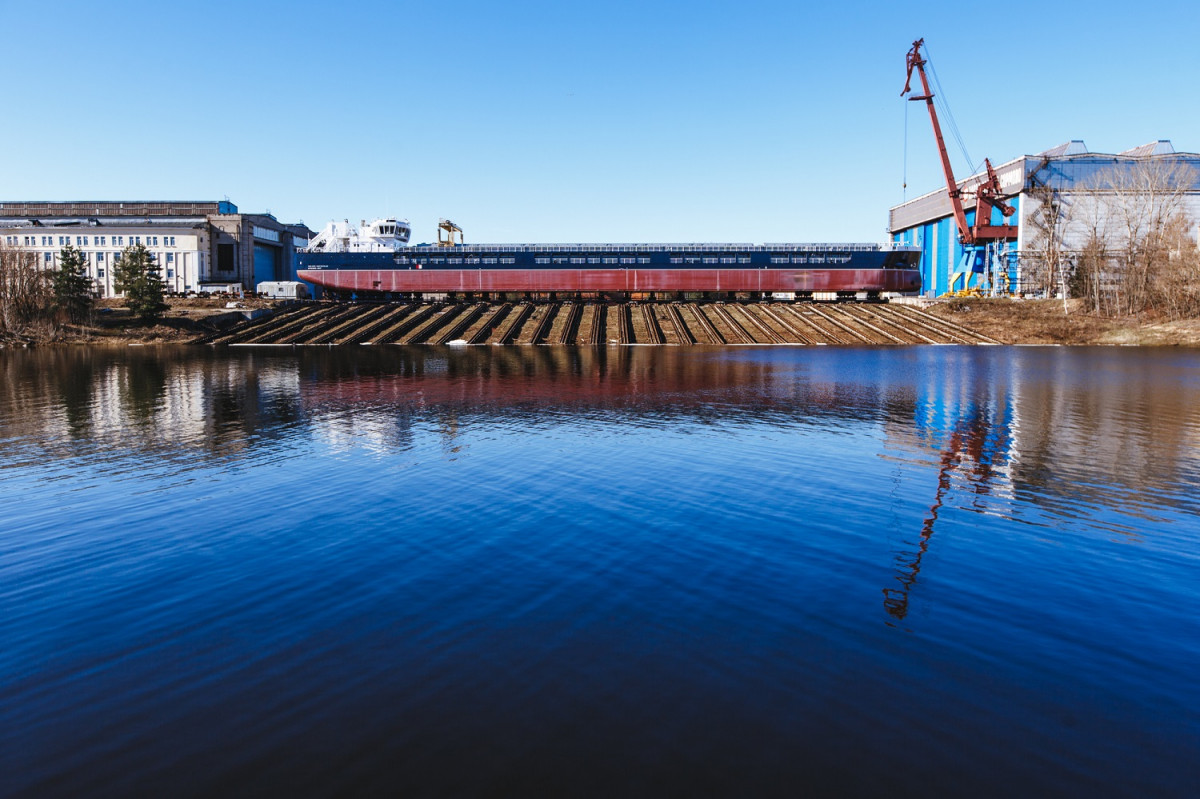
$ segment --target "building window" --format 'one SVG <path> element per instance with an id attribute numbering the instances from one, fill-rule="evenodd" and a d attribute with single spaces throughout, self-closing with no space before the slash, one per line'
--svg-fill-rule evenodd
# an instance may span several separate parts
<path id="1" fill-rule="evenodd" d="M 174 270 L 169 268 L 166 271 L 166 276 L 169 280 L 170 279 L 174 277 Z"/>
<path id="2" fill-rule="evenodd" d="M 104 260 L 104 254 L 105 253 L 100 252 L 96 253 L 96 261 L 99 262 L 103 262 Z"/>
<path id="3" fill-rule="evenodd" d="M 52 262 L 52 257 L 53 257 L 51 252 L 44 252 L 44 262 L 48 264 Z"/>
<path id="4" fill-rule="evenodd" d="M 173 236 L 169 237 L 169 246 L 173 247 L 176 246 L 175 238 L 176 237 Z"/>
<path id="5" fill-rule="evenodd" d="M 100 268 L 97 269 L 97 274 L 98 278 L 102 278 L 105 276 L 104 273 L 104 269 Z"/>
<path id="6" fill-rule="evenodd" d="M 167 253 L 166 256 L 166 262 L 169 263 L 173 263 L 174 259 L 174 254 L 172 253 Z"/>
<path id="7" fill-rule="evenodd" d="M 106 246 L 105 238 L 104 236 L 96 237 L 96 246 Z"/>
<path id="8" fill-rule="evenodd" d="M 515 258 L 511 257 L 500 257 L 500 264 L 511 265 L 515 264 Z"/>

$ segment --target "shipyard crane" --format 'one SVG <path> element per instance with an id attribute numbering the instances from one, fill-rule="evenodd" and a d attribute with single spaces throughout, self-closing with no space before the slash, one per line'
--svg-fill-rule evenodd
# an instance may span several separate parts
<path id="1" fill-rule="evenodd" d="M 463 244 L 463 229 L 448 219 L 440 218 L 438 226 L 438 247 L 451 247 Z"/>
<path id="2" fill-rule="evenodd" d="M 964 192 L 955 179 L 933 100 L 934 95 L 930 87 L 925 69 L 926 59 L 922 58 L 920 50 L 924 43 L 923 38 L 914 42 L 906 57 L 907 77 L 901 96 L 909 93 L 914 68 L 916 69 L 922 85 L 923 94 L 909 97 L 909 101 L 925 101 L 932 123 L 960 241 L 964 247 L 974 251 L 976 246 L 1003 239 L 1017 238 L 1017 225 L 991 225 L 992 208 L 998 208 L 1005 218 L 1012 216 L 1016 210 L 1001 198 L 1001 189 L 998 177 L 989 160 L 985 158 L 986 177 L 975 189 L 976 206 L 974 223 L 968 226 L 963 201 Z"/>

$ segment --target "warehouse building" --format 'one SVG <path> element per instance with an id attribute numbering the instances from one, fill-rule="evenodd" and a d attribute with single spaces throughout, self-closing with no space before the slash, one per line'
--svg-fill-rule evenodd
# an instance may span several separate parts
<path id="1" fill-rule="evenodd" d="M 38 261 L 47 269 L 56 269 L 61 248 L 70 244 L 83 252 L 99 296 L 114 296 L 113 263 L 124 247 L 142 244 L 153 254 L 170 294 L 204 290 L 206 286 L 236 284 L 249 291 L 262 281 L 295 280 L 297 252 L 314 233 L 302 224 L 282 224 L 269 214 L 243 214 L 228 200 L 213 202 L 89 202 L 0 202 L 0 236 L 6 246 L 37 252 Z"/>
<path id="2" fill-rule="evenodd" d="M 1122 194 L 1126 197 L 1147 191 L 1170 192 L 1193 222 L 1200 218 L 1200 154 L 1175 152 L 1170 140 L 1160 140 L 1116 154 L 1090 153 L 1082 140 L 1075 140 L 1036 154 L 1019 157 L 995 168 L 1005 200 L 1016 210 L 1007 220 L 994 208 L 991 224 L 1017 225 L 1017 238 L 998 241 L 976 249 L 964 248 L 960 243 L 947 190 L 943 187 L 890 209 L 888 233 L 892 243 L 920 247 L 923 290 L 927 296 L 937 296 L 970 288 L 998 294 L 1030 294 L 1047 290 L 1035 278 L 1049 245 L 1061 249 L 1067 256 L 1083 247 L 1089 235 L 1099 229 L 1118 236 L 1119 222 L 1111 218 Z M 969 226 L 974 223 L 974 190 L 987 176 L 981 172 L 959 182 Z"/>

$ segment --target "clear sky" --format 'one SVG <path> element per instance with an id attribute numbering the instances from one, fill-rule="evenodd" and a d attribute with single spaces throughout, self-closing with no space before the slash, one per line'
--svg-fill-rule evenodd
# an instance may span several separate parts
<path id="1" fill-rule="evenodd" d="M 244 211 L 262 211 L 318 229 L 332 218 L 405 217 L 414 225 L 414 241 L 432 240 L 439 216 L 463 225 L 469 242 L 875 241 L 884 239 L 887 208 L 902 200 L 906 161 L 909 198 L 940 186 L 940 172 L 924 105 L 901 100 L 905 52 L 922 35 L 971 156 L 1000 162 L 1080 137 L 1093 151 L 1113 152 L 1164 137 L 1182 151 L 1200 150 L 1200 12 L 1193 3 L 1166 0 L 1142 7 L 1107 2 L 912 3 L 686 2 L 306 2 L 0 2 L 5 36 L 0 199 L 231 199 Z M 966 171 L 966 160 L 952 144 L 956 170 Z"/>

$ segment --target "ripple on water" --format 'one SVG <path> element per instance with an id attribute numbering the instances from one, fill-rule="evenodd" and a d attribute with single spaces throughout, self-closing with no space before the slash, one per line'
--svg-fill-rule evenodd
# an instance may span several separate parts
<path id="1" fill-rule="evenodd" d="M 1021 348 L 629 350 L 395 348 L 277 352 L 177 350 L 0 353 L 0 480 L 8 510 L 0 534 L 0 792 L 32 795 L 286 793 L 927 793 L 1129 793 L 1181 796 L 1195 784 L 1200 711 L 1191 676 L 1200 643 L 1196 614 L 1200 405 L 1195 353 Z"/>

